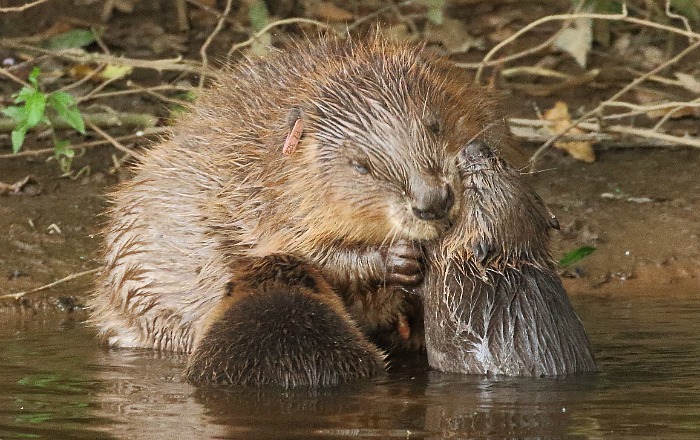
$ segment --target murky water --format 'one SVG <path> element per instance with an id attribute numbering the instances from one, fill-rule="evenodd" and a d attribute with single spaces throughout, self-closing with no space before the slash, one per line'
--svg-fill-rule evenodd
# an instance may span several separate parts
<path id="1" fill-rule="evenodd" d="M 604 373 L 559 380 L 492 380 L 427 372 L 420 365 L 398 364 L 391 374 L 375 380 L 316 393 L 275 391 L 197 389 L 181 381 L 184 359 L 178 356 L 161 356 L 145 351 L 108 351 L 100 349 L 93 340 L 91 331 L 75 320 L 37 315 L 20 319 L 4 317 L 0 337 L 0 438 L 90 439 L 111 438 L 146 439 L 216 438 L 257 439 L 292 438 L 432 438 L 664 438 L 700 438 L 700 296 L 693 298 L 574 298 L 575 305 L 586 325 Z"/>

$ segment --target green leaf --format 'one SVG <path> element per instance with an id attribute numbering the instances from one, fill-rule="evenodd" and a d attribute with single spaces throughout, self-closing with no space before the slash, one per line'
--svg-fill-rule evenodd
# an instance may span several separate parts
<path id="1" fill-rule="evenodd" d="M 63 119 L 73 128 L 81 134 L 85 134 L 85 128 L 84 121 L 75 101 L 71 95 L 65 92 L 55 92 L 49 95 L 48 101 L 49 105 L 54 108 L 59 116 Z"/>
<path id="2" fill-rule="evenodd" d="M 43 93 L 38 91 L 28 96 L 25 105 L 26 118 L 25 121 L 28 128 L 32 128 L 41 122 L 44 115 L 46 104 L 46 95 Z"/>
<path id="3" fill-rule="evenodd" d="M 251 25 L 254 31 L 258 31 L 265 27 L 269 22 L 269 15 L 267 7 L 263 0 L 258 0 L 250 4 L 248 14 Z"/>
<path id="4" fill-rule="evenodd" d="M 444 18 L 444 6 L 445 0 L 424 0 L 424 2 L 428 8 L 427 15 L 428 20 L 437 25 L 443 24 Z"/>
<path id="5" fill-rule="evenodd" d="M 37 66 L 35 66 L 32 70 L 29 75 L 28 80 L 34 87 L 34 89 L 39 89 L 38 82 L 38 77 L 41 73 L 41 69 Z"/>
<path id="6" fill-rule="evenodd" d="M 671 6 L 675 9 L 681 14 L 685 16 L 695 22 L 700 21 L 700 3 L 697 2 L 697 0 L 671 0 Z"/>
<path id="7" fill-rule="evenodd" d="M 80 48 L 88 45 L 96 41 L 95 36 L 92 31 L 83 29 L 75 29 L 68 32 L 56 36 L 48 40 L 47 44 L 47 48 L 56 50 L 65 49 Z"/>
<path id="8" fill-rule="evenodd" d="M 566 267 L 574 263 L 579 261 L 594 252 L 597 248 L 590 246 L 583 246 L 573 251 L 568 253 L 563 257 L 559 261 L 559 266 Z"/>
<path id="9" fill-rule="evenodd" d="M 70 141 L 66 140 L 57 140 L 54 145 L 54 153 L 57 158 L 61 157 L 65 157 L 71 159 L 75 156 L 75 151 L 69 148 Z"/>
<path id="10" fill-rule="evenodd" d="M 15 103 L 19 103 L 26 102 L 27 99 L 32 95 L 36 93 L 40 93 L 41 92 L 37 92 L 37 89 L 29 87 L 23 87 L 17 94 L 13 95 L 15 99 L 14 101 Z"/>
<path id="11" fill-rule="evenodd" d="M 26 119 L 25 108 L 18 106 L 8 106 L 1 111 L 1 113 L 13 119 L 18 122 Z"/>
<path id="12" fill-rule="evenodd" d="M 13 153 L 17 153 L 21 148 L 26 134 L 27 128 L 25 124 L 20 124 L 12 131 L 11 135 L 12 147 Z"/>

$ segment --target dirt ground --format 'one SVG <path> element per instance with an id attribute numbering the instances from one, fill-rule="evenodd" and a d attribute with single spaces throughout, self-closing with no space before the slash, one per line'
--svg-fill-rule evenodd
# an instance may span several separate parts
<path id="1" fill-rule="evenodd" d="M 537 164 L 538 170 L 525 176 L 557 215 L 562 229 L 553 233 L 554 256 L 558 259 L 581 246 L 595 246 L 596 252 L 560 271 L 571 294 L 700 294 L 700 150 L 689 148 L 597 148 L 595 163 L 578 162 L 559 151 L 551 151 Z M 72 169 L 90 171 L 75 178 L 61 177 L 55 161 L 46 161 L 47 155 L 10 157 L 9 134 L 0 134 L 0 181 L 8 184 L 33 176 L 20 195 L 0 195 L 0 310 L 80 309 L 95 274 L 91 272 L 39 292 L 17 295 L 63 278 L 97 268 L 101 214 L 106 206 L 104 194 L 126 173 L 113 165 L 124 154 L 108 146 L 80 150 Z M 74 16 L 41 7 L 24 13 L 25 21 L 1 16 L 0 59 L 28 60 L 27 51 L 12 45 L 21 39 L 24 44 L 34 36 L 52 32 L 58 23 L 104 25 L 101 43 L 119 55 L 145 59 L 166 58 L 181 54 L 194 60 L 216 21 L 202 9 L 190 10 L 190 31 L 177 31 L 173 9 L 165 2 L 144 2 L 134 13 L 115 10 L 105 25 L 99 22 L 102 7 L 94 4 L 76 11 Z M 512 1 L 478 2 L 465 0 L 452 2 L 446 13 L 452 24 L 459 22 L 468 30 L 475 43 L 474 49 L 451 57 L 457 61 L 478 61 L 498 40 L 498 32 L 509 34 L 541 16 L 566 11 L 569 1 Z M 599 82 L 592 87 L 571 87 L 541 96 L 501 83 L 507 117 L 533 117 L 536 109 L 546 109 L 559 99 L 568 102 L 570 108 L 590 107 L 620 87 L 620 81 Z M 160 96 L 144 93 L 111 98 L 96 103 L 120 111 L 135 111 L 157 115 L 161 124 L 167 124 L 168 103 Z M 123 91 L 136 84 L 144 87 L 162 84 L 197 84 L 197 77 L 146 69 L 135 69 L 129 78 L 106 85 L 104 91 Z M 246 22 L 240 25 L 229 24 L 211 46 L 212 59 L 221 59 L 232 43 L 246 39 Z M 433 39 L 438 49 L 445 50 L 449 41 L 437 29 L 427 33 L 429 25 L 419 19 L 398 21 L 382 17 L 390 22 L 382 29 L 409 30 L 416 24 Z M 276 2 L 278 18 L 300 13 L 320 19 L 294 1 Z M 45 55 L 29 60 L 58 72 L 67 71 L 74 64 Z M 24 151 L 51 148 L 51 139 L 44 134 L 29 134 Z M 279 45 L 303 33 L 313 33 L 313 29 L 284 28 L 274 33 L 273 42 Z M 551 53 L 549 64 L 564 71 L 576 71 L 576 63 L 559 53 Z M 697 117 L 676 121 L 678 130 L 697 136 L 699 130 Z M 609 65 L 622 61 L 600 49 L 591 55 L 593 63 Z M 18 85 L 1 77 L 0 96 L 5 106 Z M 366 14 L 378 2 L 364 1 L 347 10 L 356 17 Z M 53 90 L 76 79 L 57 73 L 45 87 Z M 527 158 L 535 151 L 535 143 L 519 142 L 519 156 Z M 86 94 L 96 86 L 88 81 L 72 90 L 77 94 Z M 515 47 L 531 45 L 544 36 L 535 34 L 518 42 Z M 100 138 L 93 133 L 86 138 L 72 137 L 74 143 Z M 123 128 L 108 130 L 112 136 L 130 133 Z M 136 140 L 127 146 L 148 144 L 149 140 Z M 231 13 L 234 21 L 240 19 L 241 11 Z M 21 64 L 17 76 L 29 70 Z M 544 26 L 541 32 L 551 32 L 552 26 Z"/>

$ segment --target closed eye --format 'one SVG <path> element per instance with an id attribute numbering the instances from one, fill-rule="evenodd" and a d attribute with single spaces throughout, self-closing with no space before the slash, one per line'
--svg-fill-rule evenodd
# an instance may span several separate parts
<path id="1" fill-rule="evenodd" d="M 353 160 L 352 162 L 351 160 L 351 165 L 357 173 L 362 174 L 360 175 L 365 175 L 369 174 L 369 167 L 365 164 L 359 162 L 355 160 Z"/>

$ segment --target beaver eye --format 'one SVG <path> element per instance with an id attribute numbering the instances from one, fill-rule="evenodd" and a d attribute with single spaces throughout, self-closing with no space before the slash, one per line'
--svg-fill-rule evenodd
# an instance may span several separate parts
<path id="1" fill-rule="evenodd" d="M 369 169 L 367 165 L 360 163 L 356 161 L 352 161 L 351 164 L 355 171 L 362 175 L 366 175 L 369 174 Z"/>

